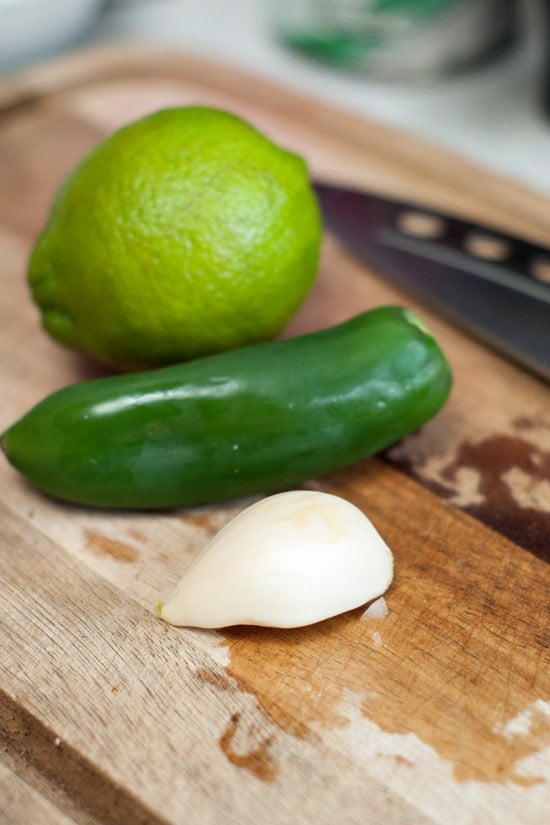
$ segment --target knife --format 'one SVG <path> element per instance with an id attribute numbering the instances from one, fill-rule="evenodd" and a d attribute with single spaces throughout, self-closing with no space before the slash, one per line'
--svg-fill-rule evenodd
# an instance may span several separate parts
<path id="1" fill-rule="evenodd" d="M 314 186 L 321 207 L 325 227 L 363 262 L 377 269 L 393 283 L 544 380 L 550 382 L 550 249 L 428 208 L 318 181 Z"/>

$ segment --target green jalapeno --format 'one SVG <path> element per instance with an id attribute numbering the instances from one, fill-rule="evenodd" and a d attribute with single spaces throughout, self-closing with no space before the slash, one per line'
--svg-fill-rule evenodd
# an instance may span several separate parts
<path id="1" fill-rule="evenodd" d="M 114 508 L 170 508 L 188 506 L 288 488 L 377 452 L 421 426 L 441 408 L 451 388 L 451 370 L 438 344 L 409 310 L 389 305 L 365 312 L 337 326 L 297 337 L 245 347 L 166 368 L 87 381 L 63 388 L 43 400 L 4 433 L 0 442 L 10 463 L 37 486 L 54 497 L 87 505 Z"/>

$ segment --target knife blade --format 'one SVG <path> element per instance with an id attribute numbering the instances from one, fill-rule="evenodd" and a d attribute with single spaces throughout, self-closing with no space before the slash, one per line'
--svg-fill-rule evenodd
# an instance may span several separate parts
<path id="1" fill-rule="evenodd" d="M 362 191 L 318 181 L 314 185 L 326 227 L 361 261 L 373 267 L 399 287 L 545 381 L 550 382 L 550 249 L 446 213 Z"/>

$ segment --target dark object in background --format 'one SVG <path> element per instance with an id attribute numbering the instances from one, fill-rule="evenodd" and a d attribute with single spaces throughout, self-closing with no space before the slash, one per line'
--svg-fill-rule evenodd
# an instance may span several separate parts
<path id="1" fill-rule="evenodd" d="M 543 58 L 541 86 L 540 96 L 542 101 L 542 109 L 546 115 L 550 115 L 550 0 L 537 0 L 536 5 L 536 10 L 538 14 L 538 20 L 542 32 L 543 42 Z"/>

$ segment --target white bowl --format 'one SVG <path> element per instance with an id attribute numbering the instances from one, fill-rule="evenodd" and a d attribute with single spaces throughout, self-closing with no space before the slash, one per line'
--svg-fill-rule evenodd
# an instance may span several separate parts
<path id="1" fill-rule="evenodd" d="M 8 71 L 52 54 L 77 42 L 91 27 L 104 0 L 0 0 L 0 71 Z"/>

